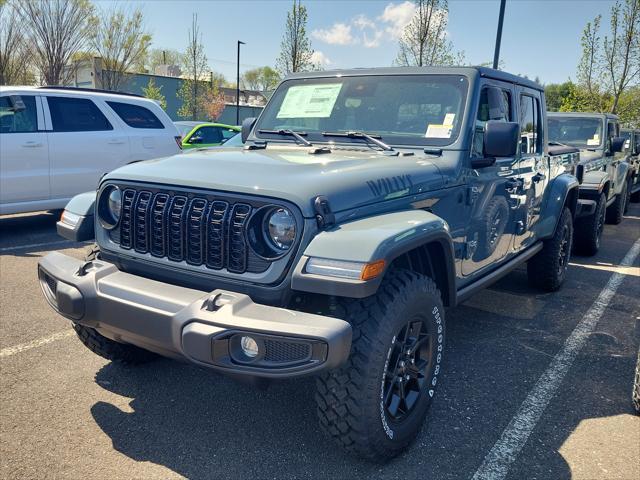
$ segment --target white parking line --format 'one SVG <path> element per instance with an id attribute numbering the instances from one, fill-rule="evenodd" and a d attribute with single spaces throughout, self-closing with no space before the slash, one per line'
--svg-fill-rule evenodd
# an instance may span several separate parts
<path id="1" fill-rule="evenodd" d="M 595 328 L 598 322 L 626 275 L 622 273 L 617 272 L 612 275 L 604 288 L 583 318 L 565 342 L 561 351 L 557 353 L 546 370 L 537 382 L 520 407 L 518 411 L 473 476 L 473 480 L 499 480 L 505 477 L 511 464 L 515 461 L 517 457 L 550 401 L 555 394 L 575 359 Z M 627 253 L 619 266 L 624 267 L 631 267 L 640 253 L 640 238 Z"/>
<path id="2" fill-rule="evenodd" d="M 49 336 L 34 340 L 26 343 L 20 344 L 0 350 L 0 358 L 11 356 L 19 353 L 51 343 L 55 341 L 63 339 L 73 335 L 75 330 L 68 329 L 51 335 Z"/>
<path id="3" fill-rule="evenodd" d="M 55 246 L 66 244 L 73 244 L 74 242 L 67 240 L 63 240 L 61 241 L 47 242 L 35 244 L 31 244 L 23 245 L 8 247 L 0 248 L 0 253 L 2 253 L 20 250 L 35 248 Z"/>

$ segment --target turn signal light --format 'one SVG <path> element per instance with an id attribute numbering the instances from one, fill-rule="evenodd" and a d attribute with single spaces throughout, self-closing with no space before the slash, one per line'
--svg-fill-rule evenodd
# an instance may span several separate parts
<path id="1" fill-rule="evenodd" d="M 378 261 L 366 264 L 362 270 L 360 277 L 361 280 L 365 281 L 373 279 L 377 277 L 383 273 L 385 266 L 385 260 L 378 260 Z"/>

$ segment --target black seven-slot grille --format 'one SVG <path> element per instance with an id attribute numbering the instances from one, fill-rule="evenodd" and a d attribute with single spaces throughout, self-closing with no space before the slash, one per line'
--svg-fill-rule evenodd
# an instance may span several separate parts
<path id="1" fill-rule="evenodd" d="M 270 263 L 257 257 L 249 247 L 245 239 L 245 230 L 250 216 L 256 205 L 240 202 L 235 203 L 209 196 L 188 195 L 181 192 L 170 192 L 125 188 L 122 195 L 122 211 L 119 225 L 110 235 L 111 239 L 125 249 L 178 262 L 184 261 L 191 265 L 198 266 L 204 265 L 211 269 L 217 270 L 226 269 L 233 273 L 258 273 L 266 271 Z"/>

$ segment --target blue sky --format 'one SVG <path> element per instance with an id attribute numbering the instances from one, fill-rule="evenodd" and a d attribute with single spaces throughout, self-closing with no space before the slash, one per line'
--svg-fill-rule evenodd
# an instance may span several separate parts
<path id="1" fill-rule="evenodd" d="M 153 48 L 185 49 L 192 12 L 197 12 L 210 67 L 232 81 L 235 77 L 236 40 L 242 40 L 241 70 L 264 65 L 274 65 L 278 55 L 287 12 L 291 5 L 291 0 L 180 1 L 172 0 L 149 0 L 145 2 L 132 2 L 143 9 L 147 28 L 153 35 Z M 603 14 L 603 35 L 608 31 L 608 13 L 614 1 L 602 0 L 507 0 L 501 55 L 506 71 L 538 78 L 544 83 L 559 82 L 575 76 L 575 69 L 580 53 L 580 36 L 585 24 L 598 14 Z M 388 1 L 340 0 L 304 0 L 309 15 L 308 30 L 317 58 L 325 62 L 325 68 L 373 67 L 391 65 L 397 53 L 397 35 L 410 15 L 410 3 L 403 0 Z M 499 0 L 449 0 L 448 34 L 456 49 L 464 51 L 467 63 L 475 64 L 492 61 L 499 5 Z M 107 7 L 114 2 L 100 1 L 101 5 Z"/>

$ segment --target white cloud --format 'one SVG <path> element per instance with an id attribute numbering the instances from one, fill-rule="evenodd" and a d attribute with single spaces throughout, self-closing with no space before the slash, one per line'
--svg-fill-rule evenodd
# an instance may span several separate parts
<path id="1" fill-rule="evenodd" d="M 412 2 L 407 0 L 401 3 L 388 3 L 379 17 L 371 18 L 364 14 L 358 15 L 347 22 L 337 22 L 327 29 L 317 29 L 312 31 L 311 36 L 318 40 L 331 45 L 350 45 L 359 44 L 366 48 L 376 48 L 385 40 L 395 41 L 401 37 L 405 27 L 412 19 L 416 12 L 416 5 Z"/>
<path id="2" fill-rule="evenodd" d="M 386 6 L 382 14 L 378 19 L 387 25 L 385 29 L 393 38 L 399 38 L 407 24 L 411 21 L 416 11 L 416 5 L 412 2 L 407 1 L 397 4 L 391 3 Z"/>
<path id="3" fill-rule="evenodd" d="M 354 43 L 354 38 L 351 33 L 351 26 L 344 23 L 335 23 L 331 28 L 314 30 L 311 35 L 315 38 L 331 45 L 348 45 Z"/>
<path id="4" fill-rule="evenodd" d="M 323 67 L 329 65 L 333 62 L 322 52 L 317 50 L 315 51 L 314 51 L 311 57 L 311 61 L 312 63 Z"/>

